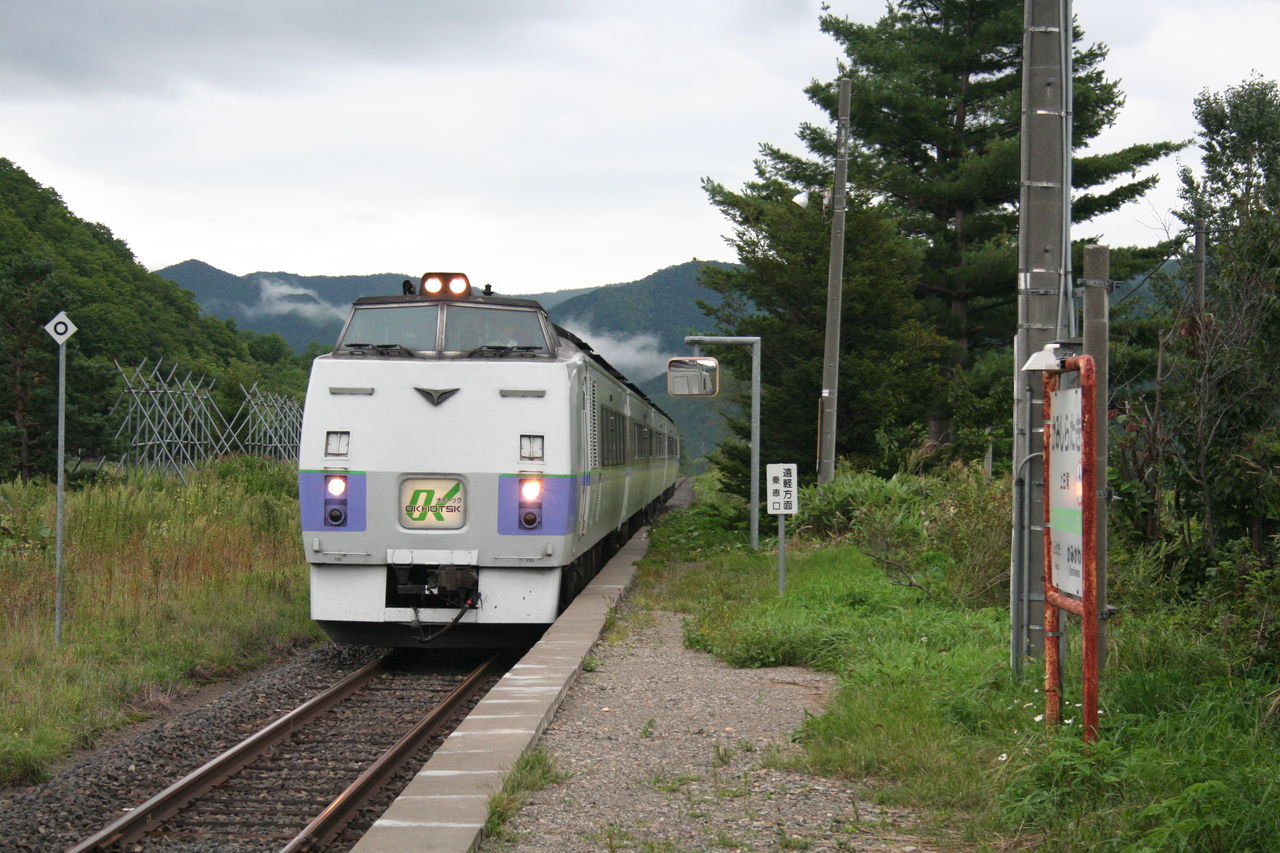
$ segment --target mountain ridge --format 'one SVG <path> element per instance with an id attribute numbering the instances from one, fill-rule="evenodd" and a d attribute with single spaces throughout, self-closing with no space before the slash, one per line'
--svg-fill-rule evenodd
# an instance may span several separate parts
<path id="1" fill-rule="evenodd" d="M 397 273 L 332 276 L 308 276 L 282 271 L 260 271 L 238 276 L 196 258 L 154 271 L 192 293 L 204 312 L 235 321 L 237 327 L 261 333 L 279 333 L 296 352 L 305 351 L 312 342 L 326 346 L 336 339 L 351 302 L 363 295 L 399 293 L 402 281 L 412 277 Z M 705 262 L 693 260 L 661 269 L 637 281 L 520 295 L 540 302 L 553 320 L 589 340 L 593 338 L 652 338 L 651 349 L 683 353 L 682 337 L 708 322 L 696 305 L 701 301 L 719 305 L 720 295 L 698 284 L 698 272 Z"/>

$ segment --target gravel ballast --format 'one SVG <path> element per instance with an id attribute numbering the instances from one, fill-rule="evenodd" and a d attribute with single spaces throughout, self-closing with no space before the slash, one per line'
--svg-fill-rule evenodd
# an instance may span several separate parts
<path id="1" fill-rule="evenodd" d="M 121 735 L 106 738 L 105 744 L 42 784 L 0 793 L 0 851 L 61 851 L 88 836 L 167 785 L 239 742 L 273 719 L 301 704 L 345 673 L 355 670 L 380 654 L 380 650 L 328 645 L 302 652 L 264 670 L 236 688 L 219 692 L 218 698 L 175 714 L 164 714 Z"/>
<path id="2" fill-rule="evenodd" d="M 770 756 L 799 749 L 790 739 L 807 714 L 820 714 L 835 684 L 831 676 L 797 668 L 731 669 L 708 655 L 683 648 L 679 615 L 661 612 L 632 618 L 626 640 L 598 643 L 583 672 L 540 741 L 566 779 L 534 794 L 506 828 L 506 837 L 485 840 L 483 853 L 572 853 L 576 851 L 625 850 L 663 852 L 714 850 L 925 851 L 937 849 L 913 837 L 916 814 L 873 804 L 874 791 L 865 786 L 768 767 Z"/>

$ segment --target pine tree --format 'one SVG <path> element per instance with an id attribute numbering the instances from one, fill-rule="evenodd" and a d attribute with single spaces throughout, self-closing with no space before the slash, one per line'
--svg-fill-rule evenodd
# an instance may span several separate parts
<path id="1" fill-rule="evenodd" d="M 820 19 L 821 29 L 833 37 L 844 55 L 838 74 L 852 80 L 850 183 L 885 199 L 900 214 L 903 229 L 925 245 L 918 292 L 938 326 L 954 343 L 953 359 L 966 367 L 971 347 L 1003 346 L 1012 338 L 1015 306 L 1017 203 L 1019 195 L 1019 146 L 1023 12 L 1021 0 L 901 0 L 873 25 L 861 24 L 827 14 Z M 1107 186 L 1181 147 L 1179 142 L 1136 144 L 1115 152 L 1073 156 L 1073 220 L 1080 223 L 1141 197 L 1157 183 L 1154 174 Z M 1124 100 L 1116 82 L 1106 78 L 1101 67 L 1108 50 L 1102 45 L 1079 46 L 1084 35 L 1076 28 L 1073 91 L 1073 147 L 1078 152 L 1115 120 Z M 800 187 L 827 185 L 835 141 L 828 127 L 805 124 L 799 134 L 815 161 L 764 146 L 766 172 Z M 805 90 L 813 102 L 835 115 L 837 83 L 815 81 Z"/>
<path id="2" fill-rule="evenodd" d="M 762 337 L 762 455 L 770 461 L 794 462 L 812 474 L 824 335 L 829 234 L 820 205 L 803 208 L 791 202 L 791 189 L 762 175 L 739 194 L 709 180 L 703 183 L 713 203 L 735 224 L 731 240 L 742 266 L 737 268 L 707 267 L 701 281 L 726 297 L 718 308 L 704 307 L 723 333 Z M 883 437 L 923 417 L 939 379 L 938 366 L 946 343 L 924 320 L 912 293 L 919 255 L 882 208 L 860 193 L 849 198 L 842 301 L 842 339 L 837 420 L 837 446 L 842 454 L 874 467 L 883 462 Z M 732 490 L 747 493 L 749 424 L 740 418 L 729 423 L 737 438 L 721 445 L 713 461 Z M 746 352 L 729 347 L 715 352 L 739 378 L 750 376 Z"/>
<path id="3" fill-rule="evenodd" d="M 845 306 L 837 456 L 886 467 L 902 461 L 907 444 L 983 434 L 993 422 L 960 421 L 1007 410 L 1008 383 L 969 375 L 977 353 L 1008 346 L 1015 326 L 1023 3 L 1013 0 L 901 0 L 871 26 L 824 14 L 819 23 L 843 52 L 837 76 L 851 78 L 850 193 L 862 200 L 850 214 L 845 269 Z M 736 225 L 733 243 L 746 270 L 709 273 L 705 282 L 726 295 L 725 307 L 713 314 L 727 334 L 753 334 L 769 322 L 768 333 L 798 363 L 788 372 L 766 376 L 766 410 L 772 393 L 800 412 L 817 407 L 829 225 L 778 211 L 797 190 L 831 186 L 835 141 L 830 125 L 804 124 L 798 133 L 807 150 L 802 156 L 762 144 L 754 181 L 735 193 L 710 180 L 704 183 L 712 202 Z M 1142 196 L 1156 183 L 1155 175 L 1135 176 L 1143 167 L 1181 147 L 1180 143 L 1156 142 L 1073 156 L 1073 218 L 1081 223 Z M 1102 72 L 1104 45 L 1079 46 L 1083 36 L 1077 28 L 1074 67 L 1074 145 L 1077 153 L 1114 121 L 1123 102 L 1119 87 Z M 838 83 L 814 81 L 805 92 L 835 119 Z M 859 311 L 859 296 L 873 294 L 885 302 L 868 315 Z M 803 415 L 793 430 L 810 441 L 812 417 Z M 877 356 L 859 361 L 856 352 L 869 346 Z"/>

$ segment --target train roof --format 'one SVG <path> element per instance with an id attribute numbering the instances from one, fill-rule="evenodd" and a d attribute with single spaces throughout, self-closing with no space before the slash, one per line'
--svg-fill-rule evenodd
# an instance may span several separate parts
<path id="1" fill-rule="evenodd" d="M 631 390 L 674 425 L 674 419 L 644 393 L 639 387 L 613 366 L 589 344 L 572 332 L 557 324 L 553 323 L 553 327 L 558 334 L 572 342 L 613 377 L 618 380 Z"/>
<path id="2" fill-rule="evenodd" d="M 355 300 L 354 305 L 413 304 L 473 304 L 477 303 L 513 307 L 530 308 L 544 311 L 541 304 L 535 300 L 501 296 L 473 294 L 463 298 L 442 299 L 441 297 L 421 294 L 391 295 L 361 297 Z"/>
<path id="3" fill-rule="evenodd" d="M 446 298 L 423 294 L 408 294 L 369 296 L 357 298 L 352 306 L 410 304 L 478 304 L 533 309 L 546 315 L 546 311 L 538 301 L 529 299 L 472 293 L 462 297 Z M 651 406 L 674 425 L 674 419 L 643 392 L 638 386 L 612 365 L 586 341 L 562 326 L 551 322 L 552 326 L 558 335 L 570 341 L 603 369 Z"/>

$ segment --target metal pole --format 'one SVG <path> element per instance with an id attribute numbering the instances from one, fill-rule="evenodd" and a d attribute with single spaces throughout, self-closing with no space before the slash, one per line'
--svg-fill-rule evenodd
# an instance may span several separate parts
<path id="1" fill-rule="evenodd" d="M 750 346 L 752 370 L 751 389 L 751 406 L 750 491 L 749 500 L 750 522 L 750 544 L 753 549 L 759 549 L 760 436 L 761 380 L 761 339 L 757 336 L 710 336 L 697 335 L 684 337 L 684 342 L 692 346 L 696 355 L 700 352 L 700 346 L 714 344 Z"/>
<path id="2" fill-rule="evenodd" d="M 751 344 L 752 360 L 752 387 L 751 420 L 752 439 L 751 446 L 751 470 L 750 485 L 751 491 L 749 504 L 750 518 L 750 545 L 752 549 L 759 549 L 760 440 L 761 402 L 761 359 L 760 340 L 757 336 Z"/>
<path id="3" fill-rule="evenodd" d="M 829 264 L 821 400 L 819 461 L 817 483 L 822 484 L 830 482 L 834 475 L 842 304 L 842 290 L 847 181 L 847 156 L 851 82 L 847 77 L 840 80 L 832 222 Z"/>
<path id="4" fill-rule="evenodd" d="M 1094 421 L 1096 502 L 1095 507 L 1096 531 L 1096 592 L 1099 619 L 1097 633 L 1097 663 L 1099 676 L 1104 668 L 1106 659 L 1107 595 L 1108 504 L 1110 495 L 1108 477 L 1109 323 L 1110 268 L 1108 246 L 1089 245 L 1084 248 L 1084 306 L 1083 345 L 1084 353 L 1092 357 L 1094 367 L 1095 403 Z"/>
<path id="5" fill-rule="evenodd" d="M 786 577 L 786 570 L 785 566 L 786 554 L 785 536 L 786 536 L 785 514 L 779 512 L 778 517 L 778 550 L 779 555 L 778 570 L 778 591 L 780 596 L 785 593 Z"/>
<path id="6" fill-rule="evenodd" d="M 55 645 L 60 645 L 62 630 L 63 591 L 64 517 L 65 461 L 65 388 L 66 366 L 66 346 L 65 341 L 59 344 L 57 453 L 56 518 L 55 565 Z"/>

